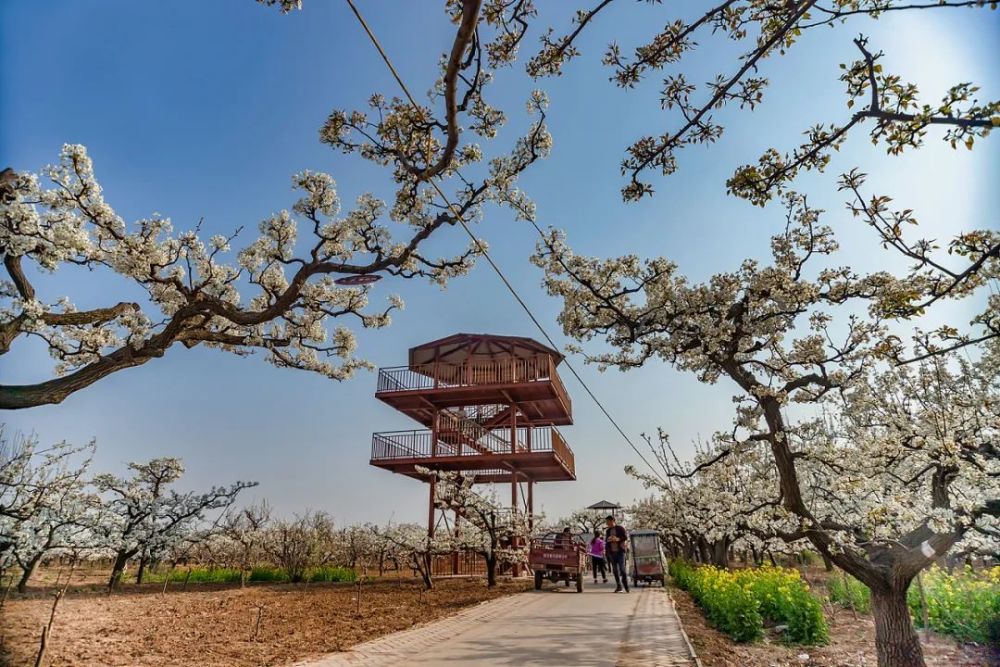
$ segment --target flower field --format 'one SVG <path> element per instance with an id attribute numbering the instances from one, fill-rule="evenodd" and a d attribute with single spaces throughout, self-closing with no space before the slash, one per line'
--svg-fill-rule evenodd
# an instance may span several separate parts
<path id="1" fill-rule="evenodd" d="M 985 644 L 1000 645 L 1000 566 L 975 573 L 970 567 L 952 574 L 935 566 L 923 574 L 928 624 L 930 629 L 952 636 L 961 641 Z M 829 591 L 831 600 L 846 607 L 853 606 L 858 612 L 868 612 L 870 608 L 870 592 L 861 583 L 851 578 L 846 578 L 846 589 L 843 577 L 830 580 Z M 908 591 L 908 600 L 911 614 L 917 627 L 923 625 L 923 616 L 919 589 L 915 581 Z"/>
<path id="2" fill-rule="evenodd" d="M 809 589 L 796 570 L 785 568 L 770 567 L 736 570 L 725 570 L 710 566 L 697 566 L 676 559 L 670 563 L 670 573 L 679 587 L 689 592 L 710 623 L 738 642 L 751 642 L 763 637 L 765 622 L 787 626 L 784 636 L 789 643 L 809 645 L 825 644 L 828 640 L 828 630 L 820 601 Z"/>

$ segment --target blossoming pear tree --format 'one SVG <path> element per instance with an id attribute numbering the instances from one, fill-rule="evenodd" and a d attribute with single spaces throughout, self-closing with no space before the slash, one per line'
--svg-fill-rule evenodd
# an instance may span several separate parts
<path id="1" fill-rule="evenodd" d="M 629 510 L 637 523 L 660 530 L 662 540 L 672 555 L 728 568 L 731 552 L 749 550 L 755 563 L 760 563 L 766 552 L 783 553 L 804 546 L 796 542 L 787 546 L 755 531 L 750 519 L 763 507 L 767 506 L 775 480 L 775 471 L 768 458 L 758 449 L 744 449 L 713 462 L 721 450 L 726 450 L 734 434 L 719 432 L 707 443 L 698 443 L 693 462 L 682 461 L 674 452 L 669 442 L 669 435 L 661 429 L 656 442 L 647 437 L 652 453 L 664 472 L 654 475 L 630 466 L 625 469 L 627 473 L 643 482 L 645 486 L 656 490 L 658 494 L 639 503 Z"/>
<path id="2" fill-rule="evenodd" d="M 715 450 L 684 475 L 725 464 L 728 458 L 761 447 L 773 469 L 768 497 L 748 509 L 739 494 L 731 494 L 732 509 L 763 522 L 749 527 L 786 541 L 808 540 L 820 553 L 871 588 L 880 666 L 923 665 L 922 651 L 906 608 L 906 592 L 914 576 L 970 533 L 994 530 L 1000 511 L 1000 386 L 1000 356 L 996 337 L 980 344 L 975 361 L 963 360 L 954 353 L 932 355 L 911 368 L 895 366 L 887 319 L 896 315 L 893 305 L 927 288 L 921 281 L 878 272 L 863 275 L 835 262 L 838 247 L 833 234 L 802 195 L 786 194 L 787 228 L 772 239 L 770 264 L 747 259 L 737 270 L 715 275 L 703 283 L 690 283 L 665 257 L 643 260 L 633 255 L 604 260 L 574 254 L 559 231 L 552 231 L 540 242 L 534 260 L 545 272 L 545 287 L 564 304 L 559 318 L 566 334 L 582 342 L 602 339 L 607 346 L 589 357 L 602 368 L 631 369 L 657 358 L 710 384 L 725 380 L 736 390 L 732 433 L 715 441 Z"/>
<path id="3" fill-rule="evenodd" d="M 0 410 L 56 403 L 111 374 L 162 357 L 173 345 L 213 347 L 243 356 L 260 350 L 275 366 L 308 370 L 342 381 L 369 364 L 355 356 L 356 337 L 342 321 L 349 318 L 363 328 L 385 327 L 403 301 L 391 295 L 385 307 L 370 307 L 370 284 L 338 284 L 338 279 L 360 277 L 422 278 L 440 284 L 468 272 L 485 245 L 477 239 L 456 256 L 433 257 L 424 250 L 426 240 L 463 221 L 475 223 L 490 203 L 509 208 L 521 219 L 535 215 L 531 201 L 516 187 L 519 175 L 550 150 L 551 138 L 545 126 L 545 95 L 536 91 L 527 102 L 535 120 L 507 154 L 495 153 L 489 160 L 477 140 L 492 141 L 506 121 L 506 114 L 490 105 L 484 96 L 493 68 L 510 62 L 508 12 L 483 11 L 478 0 L 448 3 L 446 14 L 458 27 L 430 96 L 430 105 L 414 106 L 408 100 L 374 94 L 367 110 L 333 111 L 319 132 L 321 142 L 386 169 L 397 189 L 391 203 L 363 193 L 344 214 L 332 176 L 307 170 L 292 176 L 292 187 L 301 194 L 288 209 L 266 217 L 257 226 L 257 237 L 244 240 L 244 228 L 202 238 L 201 223 L 176 230 L 171 219 L 156 216 L 128 222 L 107 201 L 86 148 L 67 143 L 55 164 L 37 173 L 5 169 L 0 187 L 0 253 L 7 279 L 0 281 L 0 355 L 17 351 L 22 340 L 41 340 L 54 360 L 51 376 L 26 385 L 0 384 Z M 39 273 L 65 272 L 71 267 L 111 273 L 121 281 L 123 295 L 141 289 L 141 302 L 111 297 L 100 307 L 77 310 L 69 293 L 40 293 L 36 286 Z M 300 3 L 281 1 L 281 9 L 287 12 Z M 451 206 L 443 204 L 436 187 L 447 193 Z"/>
<path id="4" fill-rule="evenodd" d="M 473 489 L 473 478 L 457 472 L 438 471 L 433 473 L 436 479 L 435 490 L 435 503 L 439 508 L 454 512 L 457 518 L 452 535 L 458 547 L 470 550 L 482 556 L 486 563 L 488 587 L 495 587 L 498 566 L 505 564 L 518 564 L 527 562 L 527 549 L 532 517 L 514 509 L 502 507 L 495 493 L 485 495 Z"/>
<path id="5" fill-rule="evenodd" d="M 369 559 L 374 554 L 372 531 L 365 525 L 350 525 L 337 531 L 337 540 L 339 547 L 338 559 L 352 569 L 356 570 L 360 567 L 366 573 L 370 565 Z"/>
<path id="6" fill-rule="evenodd" d="M 399 572 L 401 568 L 401 554 L 398 545 L 382 537 L 378 526 L 373 523 L 366 523 L 363 528 L 369 532 L 367 543 L 371 551 L 364 560 L 375 563 L 377 567 L 378 576 L 383 576 L 391 564 L 393 570 Z"/>
<path id="7" fill-rule="evenodd" d="M 719 118 L 724 112 L 730 127 L 749 122 L 747 115 L 763 103 L 768 86 L 799 86 L 799 79 L 772 82 L 766 75 L 768 60 L 795 53 L 806 35 L 821 30 L 839 33 L 857 56 L 829 77 L 844 89 L 845 108 L 803 128 L 804 142 L 790 149 L 768 148 L 755 163 L 738 166 L 726 183 L 726 192 L 760 206 L 786 194 L 797 177 L 805 171 L 823 171 L 851 137 L 866 132 L 869 140 L 893 156 L 922 147 L 929 138 L 938 138 L 954 148 L 971 148 L 1000 125 L 1000 100 L 980 100 L 980 88 L 956 71 L 954 85 L 930 98 L 916 84 L 885 68 L 885 54 L 852 27 L 865 19 L 892 21 L 900 14 L 996 9 L 997 2 L 967 0 L 915 3 L 894 0 L 766 2 L 762 0 L 725 0 L 691 13 L 655 2 L 630 4 L 629 13 L 657 18 L 650 37 L 627 50 L 612 36 L 602 59 L 614 84 L 626 91 L 652 85 L 651 78 L 661 81 L 659 101 L 664 114 L 663 126 L 644 133 L 627 148 L 620 166 L 626 181 L 621 194 L 626 202 L 654 194 L 650 174 L 672 175 L 679 169 L 683 150 L 717 143 L 726 130 Z M 849 195 L 852 213 L 874 229 L 880 242 L 911 262 L 908 278 L 921 288 L 895 294 L 887 306 L 899 317 L 918 316 L 937 301 L 977 293 L 983 306 L 966 328 L 951 323 L 920 334 L 924 344 L 917 352 L 896 344 L 891 349 L 897 361 L 907 361 L 1000 337 L 1000 295 L 987 287 L 1000 276 L 1000 232 L 994 229 L 967 229 L 940 243 L 951 257 L 942 257 L 936 240 L 915 235 L 916 215 L 912 209 L 895 205 L 888 194 L 867 190 L 863 170 L 853 168 L 840 175 L 838 187 Z M 533 77 L 561 76 L 581 51 L 579 45 L 585 34 L 621 24 L 624 3 L 603 0 L 573 13 L 572 28 L 561 34 L 553 29 L 542 35 L 542 47 L 525 65 Z M 705 50 L 717 55 L 726 42 L 738 46 L 729 68 L 705 83 L 697 59 Z M 619 10 L 614 22 L 604 16 Z M 813 65 L 817 78 L 824 73 Z M 520 7 L 529 16 L 531 7 Z"/>
<path id="8" fill-rule="evenodd" d="M 298 583 L 306 580 L 307 570 L 312 565 L 324 565 L 332 561 L 338 548 L 338 537 L 333 517 L 325 511 L 306 510 L 303 514 L 296 514 L 290 518 L 279 520 L 272 524 L 265 540 L 264 545 L 272 561 L 280 565 L 292 583 Z"/>
<path id="9" fill-rule="evenodd" d="M 19 592 L 25 592 L 29 579 L 45 557 L 57 553 L 77 553 L 82 549 L 91 547 L 89 530 L 96 500 L 86 489 L 88 471 L 95 443 L 77 447 L 65 442 L 41 449 L 36 436 L 16 435 L 10 439 L 0 429 L 0 573 L 15 564 L 21 568 L 21 576 L 17 585 Z"/>
<path id="10" fill-rule="evenodd" d="M 144 462 L 128 463 L 129 477 L 104 473 L 94 476 L 92 483 L 101 498 L 100 513 L 92 525 L 96 541 L 115 555 L 108 586 L 113 591 L 121 581 L 127 562 L 140 555 L 138 579 L 141 584 L 143 570 L 148 560 L 168 551 L 177 544 L 189 538 L 192 531 L 209 511 L 229 509 L 241 491 L 256 486 L 256 482 L 237 482 L 227 487 L 215 487 L 204 493 L 176 491 L 170 487 L 182 477 L 184 469 L 179 459 L 173 458 L 159 458 Z"/>
<path id="11" fill-rule="evenodd" d="M 230 508 L 225 514 L 219 526 L 219 535 L 233 547 L 234 559 L 240 570 L 240 585 L 244 588 L 251 571 L 263 558 L 272 516 L 270 505 L 265 500 L 238 508 Z"/>
<path id="12" fill-rule="evenodd" d="M 81 476 L 66 478 L 63 483 L 51 488 L 44 502 L 40 504 L 37 511 L 27 519 L 18 523 L 14 539 L 13 556 L 22 573 L 17 585 L 18 592 L 24 593 L 39 564 L 45 559 L 54 555 L 68 555 L 74 558 L 92 549 L 90 521 L 95 512 L 96 502 L 93 496 L 85 490 L 85 481 Z M 79 468 L 82 474 L 86 468 Z"/>
<path id="13" fill-rule="evenodd" d="M 387 543 L 386 550 L 396 555 L 407 565 L 420 575 L 426 590 L 433 590 L 433 576 L 432 565 L 434 557 L 453 553 L 458 545 L 450 531 L 435 531 L 433 535 L 429 535 L 426 527 L 411 523 L 405 524 L 394 524 L 381 528 L 374 528 L 376 539 Z"/>
<path id="14" fill-rule="evenodd" d="M 986 0 L 949 0 L 931 3 L 911 3 L 894 0 L 766 2 L 762 0 L 725 0 L 687 18 L 673 8 L 674 19 L 665 21 L 658 15 L 654 34 L 627 54 L 618 41 L 610 41 L 602 61 L 609 68 L 612 82 L 626 90 L 638 88 L 655 75 L 663 75 L 659 101 L 663 110 L 677 112 L 679 126 L 640 137 L 627 150 L 621 168 L 628 181 L 621 191 L 625 200 L 637 200 L 654 192 L 645 174 L 656 171 L 666 176 L 678 170 L 678 153 L 686 147 L 715 143 L 725 131 L 715 115 L 734 106 L 748 113 L 762 103 L 770 80 L 762 73 L 767 59 L 792 53 L 805 34 L 818 30 L 839 29 L 862 18 L 873 19 L 921 10 L 997 7 Z M 729 191 L 760 205 L 778 193 L 803 170 L 822 170 L 851 133 L 867 127 L 871 141 L 894 153 L 921 146 L 930 127 L 943 127 L 947 143 L 969 147 L 1000 123 L 1000 101 L 982 102 L 974 97 L 979 87 L 967 82 L 954 84 L 939 102 L 921 102 L 918 87 L 883 69 L 883 52 L 874 52 L 867 37 L 850 36 L 859 57 L 852 63 L 841 65 L 840 81 L 846 86 L 847 110 L 834 122 L 816 124 L 804 131 L 806 142 L 791 151 L 767 150 L 755 165 L 740 166 L 727 184 Z M 552 29 L 542 37 L 542 48 L 527 64 L 528 73 L 537 77 L 563 74 L 566 64 L 581 53 L 577 45 L 583 33 L 598 29 L 599 15 L 616 3 L 607 0 L 573 14 L 573 29 L 559 37 Z M 735 42 L 741 49 L 729 70 L 700 85 L 680 67 L 694 60 L 698 47 L 713 39 Z M 657 1 L 631 9 L 636 13 L 664 13 Z"/>
<path id="15" fill-rule="evenodd" d="M 597 510 L 593 510 L 584 508 L 574 511 L 568 515 L 557 520 L 554 525 L 557 530 L 561 530 L 565 527 L 570 527 L 576 531 L 592 536 L 595 531 L 600 531 L 603 535 L 603 530 L 607 513 Z"/>

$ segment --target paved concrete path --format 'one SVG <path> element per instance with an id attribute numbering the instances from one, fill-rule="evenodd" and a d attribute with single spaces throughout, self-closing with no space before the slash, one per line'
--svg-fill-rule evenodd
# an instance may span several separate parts
<path id="1" fill-rule="evenodd" d="M 613 594 L 613 584 L 595 586 L 587 581 L 584 594 L 576 594 L 575 589 L 547 584 L 542 591 L 519 594 L 481 604 L 444 619 L 358 645 L 348 652 L 332 654 L 316 660 L 300 663 L 301 667 L 372 667 L 384 665 L 529 665 L 599 667 L 692 667 L 695 662 L 669 598 L 661 588 L 633 589 L 630 594 Z"/>

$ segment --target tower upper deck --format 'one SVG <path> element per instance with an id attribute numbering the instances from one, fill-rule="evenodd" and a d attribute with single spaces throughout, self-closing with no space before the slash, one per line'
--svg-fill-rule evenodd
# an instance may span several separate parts
<path id="1" fill-rule="evenodd" d="M 408 366 L 379 369 L 376 397 L 426 426 L 431 426 L 436 412 L 450 408 L 496 405 L 516 405 L 520 416 L 519 421 L 535 425 L 567 425 L 572 423 L 572 404 L 556 368 L 564 358 L 559 352 L 532 339 L 521 337 L 461 333 L 410 348 Z M 502 424 L 503 417 L 499 415 L 498 424 Z"/>

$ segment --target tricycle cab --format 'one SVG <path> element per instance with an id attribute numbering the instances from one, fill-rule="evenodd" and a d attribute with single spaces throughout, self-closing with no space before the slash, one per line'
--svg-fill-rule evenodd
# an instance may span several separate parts
<path id="1" fill-rule="evenodd" d="M 540 589 L 544 580 L 555 581 L 563 581 L 567 587 L 575 581 L 577 592 L 582 592 L 586 560 L 585 548 L 575 537 L 560 533 L 548 533 L 531 539 L 529 546 L 529 567 L 533 572 L 536 591 Z"/>
<path id="2" fill-rule="evenodd" d="M 632 560 L 632 575 L 633 585 L 637 586 L 641 582 L 649 584 L 657 582 L 663 585 L 666 571 L 664 555 L 662 551 L 659 532 L 655 530 L 632 530 L 629 536 Z"/>

